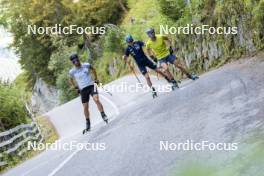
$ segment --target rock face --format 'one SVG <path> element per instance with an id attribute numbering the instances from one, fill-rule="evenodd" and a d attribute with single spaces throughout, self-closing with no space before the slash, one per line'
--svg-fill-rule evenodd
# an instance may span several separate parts
<path id="1" fill-rule="evenodd" d="M 205 1 L 195 1 L 185 0 L 186 5 L 183 13 L 176 20 L 176 17 L 172 16 L 166 11 L 163 12 L 166 16 L 171 17 L 173 22 L 168 22 L 168 26 L 172 26 L 181 27 L 190 25 L 194 28 L 194 32 L 179 32 L 171 35 L 177 50 L 176 52 L 179 58 L 181 58 L 190 69 L 195 72 L 204 72 L 211 68 L 220 66 L 232 59 L 239 58 L 246 55 L 251 56 L 255 54 L 260 50 L 263 50 L 264 37 L 263 33 L 264 1 L 241 1 L 237 0 L 229 1 L 219 1 L 215 0 Z M 195 29 L 197 27 L 203 27 L 203 24 L 214 30 L 208 30 L 207 32 L 198 34 Z M 178 8 L 171 3 L 166 3 L 162 3 L 162 8 L 173 10 Z M 218 32 L 221 27 L 223 32 Z M 165 32 L 169 34 L 173 32 Z M 172 2 L 177 2 L 173 0 Z"/>
<path id="2" fill-rule="evenodd" d="M 49 111 L 55 107 L 59 105 L 59 95 L 58 90 L 54 87 L 47 84 L 40 78 L 38 78 L 34 86 L 33 93 L 31 99 L 32 108 L 33 112 L 39 115 Z"/>
<path id="3" fill-rule="evenodd" d="M 236 54 L 251 53 L 257 50 L 253 42 L 253 36 L 249 32 L 245 32 L 241 24 L 239 22 L 238 29 L 238 34 L 234 36 L 228 35 L 224 36 L 222 41 L 217 38 L 210 36 L 201 37 L 199 36 L 186 37 L 183 43 L 178 43 L 180 50 L 178 53 L 184 58 L 187 66 L 190 66 L 194 62 L 198 62 L 197 66 L 198 65 L 203 64 L 203 70 L 207 70 L 212 62 L 217 59 L 222 59 L 228 56 L 235 56 Z"/>

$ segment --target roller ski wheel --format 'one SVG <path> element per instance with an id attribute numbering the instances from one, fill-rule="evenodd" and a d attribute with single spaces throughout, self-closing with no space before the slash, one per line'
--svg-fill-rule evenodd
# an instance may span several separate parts
<path id="1" fill-rule="evenodd" d="M 196 74 L 192 74 L 188 76 L 189 78 L 190 79 L 194 81 L 195 80 L 199 79 L 199 76 L 195 75 Z"/>
<path id="2" fill-rule="evenodd" d="M 104 121 L 107 125 L 109 122 L 107 118 L 103 118 Z"/>

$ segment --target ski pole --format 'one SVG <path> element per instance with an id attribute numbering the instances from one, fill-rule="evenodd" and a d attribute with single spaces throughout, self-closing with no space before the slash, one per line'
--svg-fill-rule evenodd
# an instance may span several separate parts
<path id="1" fill-rule="evenodd" d="M 135 70 L 134 69 L 130 63 L 128 63 L 129 66 L 131 70 L 136 78 L 140 85 L 142 85 L 141 81 L 140 80 L 136 74 Z"/>
<path id="2" fill-rule="evenodd" d="M 151 56 L 151 58 L 155 63 L 157 66 L 158 68 L 159 66 L 158 61 L 156 57 L 155 56 Z M 160 73 L 156 72 L 157 79 L 159 80 L 159 74 Z"/>
<path id="3" fill-rule="evenodd" d="M 106 89 L 102 86 L 101 88 L 107 93 L 111 96 L 113 96 L 113 95 L 110 91 Z"/>
<path id="4" fill-rule="evenodd" d="M 105 92 L 109 94 L 111 96 L 113 96 L 113 94 L 108 90 L 102 86 L 102 83 L 96 82 L 95 83 L 96 87 L 100 88 Z"/>

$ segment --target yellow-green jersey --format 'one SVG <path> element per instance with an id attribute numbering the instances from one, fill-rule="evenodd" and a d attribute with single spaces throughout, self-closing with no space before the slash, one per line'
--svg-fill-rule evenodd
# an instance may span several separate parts
<path id="1" fill-rule="evenodd" d="M 146 46 L 147 49 L 152 49 L 154 51 L 155 55 L 157 58 L 159 60 L 169 55 L 170 53 L 168 48 L 165 42 L 168 38 L 166 36 L 162 35 L 156 35 L 156 40 L 154 41 L 150 39 L 147 41 Z"/>

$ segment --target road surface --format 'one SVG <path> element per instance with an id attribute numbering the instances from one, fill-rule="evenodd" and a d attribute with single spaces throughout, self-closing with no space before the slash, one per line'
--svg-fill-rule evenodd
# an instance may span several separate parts
<path id="1" fill-rule="evenodd" d="M 80 100 L 76 99 L 62 106 L 55 109 L 47 114 L 57 129 L 63 143 L 71 141 L 76 141 L 80 143 L 105 144 L 105 150 L 89 151 L 85 150 L 57 151 L 49 150 L 25 162 L 3 175 L 10 176 L 26 175 L 31 176 L 63 176 L 67 175 L 76 176 L 144 176 L 183 175 L 184 169 L 190 170 L 196 166 L 206 167 L 208 172 L 212 169 L 220 175 L 248 175 L 261 176 L 264 172 L 262 153 L 256 153 L 263 140 L 264 125 L 264 57 L 246 58 L 226 65 L 218 69 L 204 74 L 196 81 L 183 81 L 178 91 L 160 93 L 158 98 L 153 100 L 150 94 L 141 92 L 130 94 L 131 93 L 115 94 L 111 97 L 104 92 L 101 98 L 112 121 L 107 125 L 103 124 L 93 104 L 91 108 L 93 117 L 92 123 L 94 124 L 91 132 L 86 135 L 80 135 L 84 124 Z M 192 141 L 196 143 L 207 141 L 215 144 L 220 143 L 233 144 L 237 146 L 237 150 L 224 151 L 208 150 L 203 151 L 191 150 L 187 151 L 181 150 L 164 150 L 161 146 L 161 142 L 167 142 L 172 145 Z M 136 83 L 135 77 L 127 76 L 110 84 L 121 84 L 121 82 Z M 165 81 L 155 80 L 155 83 L 165 85 Z"/>

